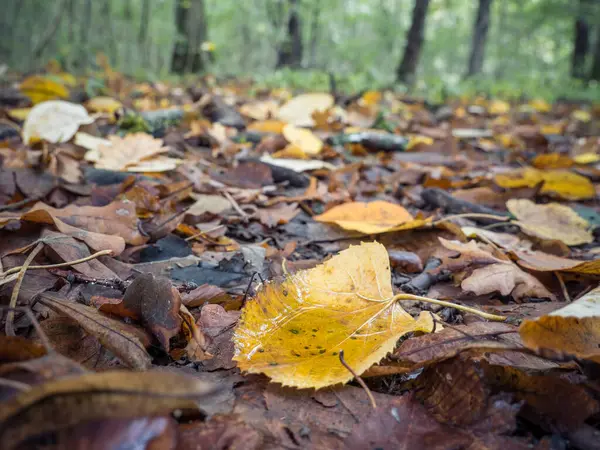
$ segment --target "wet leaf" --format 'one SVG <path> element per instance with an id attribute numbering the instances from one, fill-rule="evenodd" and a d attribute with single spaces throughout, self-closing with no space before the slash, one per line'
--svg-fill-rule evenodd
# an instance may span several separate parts
<path id="1" fill-rule="evenodd" d="M 544 239 L 554 239 L 559 240 L 568 245 L 578 245 L 592 242 L 594 239 L 590 231 L 588 222 L 569 207 L 555 203 L 543 205 L 537 205 L 530 200 L 522 199 L 514 199 L 507 202 L 507 207 L 512 214 L 517 218 L 517 223 L 525 233 Z"/>
<path id="2" fill-rule="evenodd" d="M 393 294 L 390 279 L 389 258 L 384 247 L 377 243 L 363 243 L 359 246 L 353 246 L 314 269 L 299 271 L 280 282 L 271 282 L 264 285 L 255 298 L 245 306 L 234 336 L 236 351 L 234 359 L 242 370 L 253 373 L 265 373 L 274 381 L 297 387 L 321 387 L 349 381 L 353 376 L 339 362 L 339 352 L 343 350 L 347 364 L 360 374 L 392 350 L 398 338 L 412 331 L 432 331 L 432 318 L 426 312 L 416 320 L 404 311 L 398 303 L 392 300 Z"/>

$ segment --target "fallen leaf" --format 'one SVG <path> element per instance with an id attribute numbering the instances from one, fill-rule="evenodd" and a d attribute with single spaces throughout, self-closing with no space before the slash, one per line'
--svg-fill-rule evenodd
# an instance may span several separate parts
<path id="1" fill-rule="evenodd" d="M 16 448 L 23 439 L 47 432 L 56 431 L 91 420 L 106 418 L 126 418 L 168 413 L 173 410 L 186 408 L 197 409 L 199 401 L 213 393 L 216 387 L 195 377 L 167 371 L 141 372 L 133 376 L 121 371 L 109 371 L 98 373 L 87 373 L 76 376 L 65 377 L 43 383 L 23 392 L 4 403 L 0 413 L 0 436 L 7 450 Z"/>
<path id="2" fill-rule="evenodd" d="M 265 284 L 254 299 L 245 306 L 233 338 L 236 348 L 235 359 L 240 369 L 252 373 L 265 373 L 274 381 L 291 386 L 317 388 L 349 381 L 354 376 L 339 362 L 339 352 L 343 350 L 347 364 L 359 375 L 391 351 L 399 337 L 413 331 L 431 331 L 433 323 L 430 315 L 425 312 L 416 320 L 406 313 L 398 303 L 394 301 L 390 278 L 389 258 L 384 246 L 378 243 L 363 243 L 345 250 L 319 266 L 287 276 L 283 281 Z"/>
<path id="3" fill-rule="evenodd" d="M 280 203 L 278 205 L 266 208 L 260 208 L 257 212 L 258 218 L 262 224 L 270 228 L 285 224 L 289 222 L 301 212 L 297 203 Z"/>
<path id="4" fill-rule="evenodd" d="M 200 195 L 194 194 L 193 197 L 195 202 L 186 212 L 187 215 L 199 217 L 207 213 L 214 215 L 218 215 L 232 208 L 232 205 L 230 201 L 221 195 Z"/>
<path id="5" fill-rule="evenodd" d="M 554 193 L 566 199 L 579 200 L 595 197 L 595 189 L 589 179 L 581 175 L 565 170 L 557 170 L 543 171 L 533 168 L 529 168 L 521 169 L 511 173 L 496 175 L 495 181 L 500 187 L 507 188 L 511 188 L 534 187 L 542 183 L 541 193 Z"/>
<path id="6" fill-rule="evenodd" d="M 287 124 L 286 122 L 275 120 L 264 120 L 262 121 L 254 122 L 248 125 L 247 130 L 259 132 L 263 133 L 267 133 L 282 134 L 284 128 Z"/>
<path id="7" fill-rule="evenodd" d="M 66 99 L 69 97 L 69 89 L 62 83 L 43 76 L 34 75 L 26 78 L 20 85 L 20 91 L 25 95 L 30 98 L 33 104 L 38 104 L 49 100 Z"/>
<path id="8" fill-rule="evenodd" d="M 37 105 L 32 108 L 26 119 L 22 129 L 23 141 L 26 145 L 40 140 L 44 140 L 53 143 L 60 143 L 69 141 L 76 133 L 81 125 L 93 123 L 94 119 L 90 117 L 83 106 L 63 101 L 55 100 L 57 101 L 48 101 Z"/>
<path id="9" fill-rule="evenodd" d="M 314 156 L 319 154 L 323 147 L 323 142 L 308 129 L 301 128 L 288 124 L 283 129 L 282 133 L 286 140 L 291 144 L 301 149 L 306 154 L 309 156 Z"/>
<path id="10" fill-rule="evenodd" d="M 325 223 L 332 223 L 337 225 L 344 229 L 349 230 L 358 231 L 365 234 L 371 234 L 387 232 L 403 224 L 410 223 L 414 218 L 406 209 L 399 205 L 384 201 L 374 201 L 369 203 L 359 202 L 355 202 L 347 203 L 334 207 L 322 214 L 314 217 L 314 220 Z"/>
<path id="11" fill-rule="evenodd" d="M 544 285 L 533 276 L 521 270 L 518 266 L 510 262 L 492 264 L 474 270 L 468 278 L 464 279 L 461 283 L 461 287 L 465 290 L 480 295 L 498 292 L 503 296 L 511 295 L 517 300 L 527 297 L 555 299 L 555 295 L 548 291 Z"/>
<path id="12" fill-rule="evenodd" d="M 164 277 L 155 277 L 150 273 L 138 275 L 127 288 L 124 294 L 123 301 L 124 306 L 135 313 L 140 317 L 143 324 L 149 328 L 165 350 L 169 352 L 169 339 L 178 334 L 181 327 L 181 320 L 179 316 L 179 311 L 181 304 L 180 294 L 172 285 L 169 279 Z"/>
<path id="13" fill-rule="evenodd" d="M 334 98 L 330 94 L 322 93 L 310 93 L 308 94 L 302 94 L 293 98 L 279 108 L 278 114 L 278 118 L 283 121 L 299 127 L 310 127 L 314 125 L 314 121 L 312 117 L 313 112 L 326 110 L 333 106 L 334 102 Z"/>
<path id="14" fill-rule="evenodd" d="M 523 321 L 519 330 L 522 339 L 525 346 L 536 351 L 549 350 L 561 354 L 565 354 L 600 363 L 600 288 L 596 288 L 577 300 L 560 309 L 535 319 L 528 319 Z"/>
<path id="15" fill-rule="evenodd" d="M 117 111 L 123 108 L 123 104 L 119 101 L 111 97 L 105 96 L 100 96 L 92 98 L 85 103 L 85 106 L 89 111 L 94 112 L 113 114 Z"/>
<path id="16" fill-rule="evenodd" d="M 259 160 L 263 162 L 272 165 L 292 170 L 296 172 L 302 172 L 321 169 L 335 170 L 335 166 L 324 161 L 316 160 L 292 159 L 284 159 L 274 158 L 269 155 L 263 155 Z"/>
<path id="17" fill-rule="evenodd" d="M 204 333 L 196 323 L 194 318 L 185 305 L 181 305 L 179 312 L 181 318 L 183 334 L 186 338 L 187 344 L 184 350 L 184 353 L 191 362 L 201 362 L 213 358 L 212 354 L 208 352 L 208 346 L 207 339 Z M 176 349 L 172 353 L 180 353 Z"/>
<path id="18" fill-rule="evenodd" d="M 529 250 L 514 250 L 513 252 L 518 258 L 518 264 L 528 269 L 545 272 L 553 272 L 558 271 L 584 274 L 591 275 L 600 275 L 600 259 L 588 261 L 582 261 L 558 256 L 539 251 Z"/>
<path id="19" fill-rule="evenodd" d="M 140 339 L 143 335 L 135 327 L 104 316 L 94 308 L 71 302 L 49 293 L 45 293 L 40 296 L 39 302 L 52 309 L 71 318 L 81 325 L 88 333 L 96 337 L 105 347 L 111 351 L 128 366 L 138 370 L 150 368 L 151 364 L 151 359 Z"/>
<path id="20" fill-rule="evenodd" d="M 205 422 L 198 422 L 187 424 L 181 424 L 178 428 L 178 450 L 225 450 L 229 449 L 233 450 L 237 448 L 247 450 L 260 450 L 264 448 L 263 438 L 258 430 L 246 423 L 239 417 L 235 415 L 227 416 L 215 415 Z"/>
<path id="21" fill-rule="evenodd" d="M 548 239 L 559 240 L 568 245 L 578 245 L 593 242 L 594 238 L 590 231 L 588 222 L 569 207 L 555 203 L 543 205 L 538 205 L 529 200 L 523 199 L 513 199 L 508 201 L 506 205 L 509 210 L 518 220 L 514 223 L 518 224 L 525 233 L 544 239 Z"/>

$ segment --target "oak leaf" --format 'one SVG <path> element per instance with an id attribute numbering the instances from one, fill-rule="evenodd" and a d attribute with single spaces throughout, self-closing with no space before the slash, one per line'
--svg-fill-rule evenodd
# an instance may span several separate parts
<path id="1" fill-rule="evenodd" d="M 358 231 L 365 234 L 373 234 L 391 231 L 399 227 L 403 229 L 417 228 L 423 225 L 424 221 L 420 220 L 415 220 L 411 214 L 403 207 L 386 201 L 374 201 L 369 203 L 361 202 L 355 202 L 347 203 L 334 207 L 322 214 L 314 217 L 315 221 L 326 223 L 332 223 L 337 225 L 344 229 L 349 230 Z"/>
<path id="2" fill-rule="evenodd" d="M 513 188 L 534 187 L 542 183 L 541 193 L 554 193 L 561 197 L 568 199 L 577 200 L 591 198 L 595 196 L 595 190 L 593 185 L 589 179 L 581 175 L 565 170 L 554 170 L 544 171 L 529 167 L 508 173 L 496 175 L 495 180 L 496 184 L 504 188 Z"/>
<path id="3" fill-rule="evenodd" d="M 594 238 L 592 234 L 589 230 L 589 223 L 568 206 L 552 203 L 544 205 L 538 205 L 527 199 L 513 199 L 508 201 L 506 205 L 509 211 L 519 220 L 516 222 L 524 232 L 542 239 L 560 240 L 568 245 L 578 245 L 593 242 Z"/>
<path id="4" fill-rule="evenodd" d="M 538 351 L 544 349 L 575 356 L 581 359 L 587 359 L 600 364 L 600 288 L 596 288 L 577 300 L 562 308 L 537 318 L 523 321 L 519 330 L 524 345 L 533 350 Z"/>
<path id="5" fill-rule="evenodd" d="M 339 361 L 339 352 L 343 350 L 347 364 L 360 374 L 379 361 L 394 348 L 398 338 L 410 332 L 419 331 L 430 332 L 433 328 L 432 316 L 424 312 L 416 321 L 393 299 L 388 253 L 383 245 L 373 242 L 350 247 L 319 266 L 289 275 L 281 281 L 265 283 L 254 299 L 246 305 L 234 334 L 235 358 L 240 369 L 252 373 L 263 373 L 282 384 L 304 388 L 309 387 L 318 388 L 348 381 L 354 377 Z"/>

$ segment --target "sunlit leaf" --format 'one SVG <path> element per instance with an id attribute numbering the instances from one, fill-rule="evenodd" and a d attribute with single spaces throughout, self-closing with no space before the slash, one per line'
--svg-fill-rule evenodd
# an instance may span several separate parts
<path id="1" fill-rule="evenodd" d="M 34 75 L 27 78 L 21 83 L 20 88 L 21 92 L 31 99 L 31 100 L 34 105 L 45 101 L 61 99 L 67 99 L 69 96 L 69 89 L 62 83 L 53 80 L 48 77 Z"/>
<path id="2" fill-rule="evenodd" d="M 577 200 L 590 198 L 595 196 L 595 190 L 593 185 L 587 177 L 565 170 L 554 170 L 544 171 L 529 167 L 508 173 L 495 175 L 495 182 L 501 187 L 508 188 L 534 187 L 542 183 L 541 193 L 553 193 L 567 199 Z"/>
<path id="3" fill-rule="evenodd" d="M 32 108 L 25 121 L 22 132 L 23 136 L 23 140 L 25 144 L 41 140 L 45 140 L 52 143 L 68 142 L 75 134 L 81 125 L 86 124 L 91 124 L 94 120 L 88 114 L 83 106 L 63 101 L 57 100 L 55 101 L 48 101 L 39 104 Z"/>

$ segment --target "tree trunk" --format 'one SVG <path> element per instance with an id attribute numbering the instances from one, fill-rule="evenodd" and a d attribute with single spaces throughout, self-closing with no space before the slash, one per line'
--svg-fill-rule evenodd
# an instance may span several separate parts
<path id="1" fill-rule="evenodd" d="M 587 20 L 587 16 L 590 12 L 588 2 L 588 0 L 579 0 L 579 11 L 574 23 L 574 37 L 572 58 L 571 67 L 571 77 L 579 79 L 584 79 L 586 70 L 585 69 L 587 56 L 590 49 L 590 26 Z"/>
<path id="2" fill-rule="evenodd" d="M 600 32 L 596 39 L 593 56 L 593 60 L 592 67 L 590 73 L 589 79 L 591 80 L 600 81 Z"/>
<path id="3" fill-rule="evenodd" d="M 79 66 L 81 70 L 87 69 L 89 62 L 90 55 L 89 48 L 89 39 L 90 31 L 92 23 L 92 0 L 85 0 L 83 11 L 83 16 L 80 29 L 79 58 Z"/>
<path id="4" fill-rule="evenodd" d="M 398 81 L 409 85 L 413 84 L 418 63 L 424 40 L 425 23 L 430 0 L 415 0 L 412 16 L 412 22 L 406 39 L 406 43 L 402 60 L 397 69 L 396 74 Z"/>
<path id="5" fill-rule="evenodd" d="M 309 57 L 308 66 L 312 68 L 316 67 L 316 60 L 317 46 L 319 35 L 319 26 L 320 6 L 320 2 L 316 1 L 313 7 L 311 22 L 310 40 L 309 49 Z"/>
<path id="6" fill-rule="evenodd" d="M 150 12 L 151 8 L 150 4 L 150 0 L 143 0 L 142 5 L 140 25 L 138 36 L 138 44 L 142 57 L 142 63 L 145 67 L 148 63 L 149 59 L 149 49 L 147 44 L 148 38 L 148 29 L 150 21 Z"/>
<path id="7" fill-rule="evenodd" d="M 477 14 L 473 29 L 471 50 L 466 78 L 481 73 L 483 66 L 486 42 L 488 33 L 490 18 L 490 9 L 493 0 L 479 0 L 479 5 Z"/>
<path id="8" fill-rule="evenodd" d="M 202 54 L 201 45 L 206 39 L 207 33 L 206 15 L 205 10 L 204 0 L 176 0 L 175 23 L 178 34 L 178 38 L 173 51 L 171 66 L 173 72 L 177 73 L 198 72 L 203 71 L 205 64 Z"/>
<path id="9" fill-rule="evenodd" d="M 286 35 L 278 50 L 277 64 L 276 68 L 287 67 L 298 68 L 301 66 L 303 54 L 302 31 L 300 15 L 298 9 L 299 0 L 289 0 L 290 8 Z"/>

